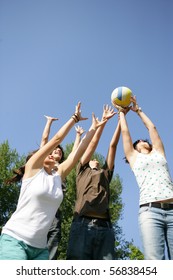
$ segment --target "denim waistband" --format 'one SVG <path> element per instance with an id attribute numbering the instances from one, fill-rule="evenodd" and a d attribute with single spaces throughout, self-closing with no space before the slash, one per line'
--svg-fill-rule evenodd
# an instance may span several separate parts
<path id="1" fill-rule="evenodd" d="M 74 218 L 73 221 L 76 221 L 90 225 L 98 227 L 106 227 L 111 228 L 112 226 L 112 224 L 110 220 L 100 219 L 102 218 L 97 218 L 86 216 L 78 216 Z"/>

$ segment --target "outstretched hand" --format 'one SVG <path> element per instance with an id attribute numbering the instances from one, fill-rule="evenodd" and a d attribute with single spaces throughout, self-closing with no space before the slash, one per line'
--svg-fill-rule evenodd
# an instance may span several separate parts
<path id="1" fill-rule="evenodd" d="M 138 112 L 136 111 L 140 108 L 139 107 L 137 103 L 136 96 L 132 96 L 131 99 L 131 101 L 133 105 L 131 106 L 131 110 L 135 112 Z"/>
<path id="2" fill-rule="evenodd" d="M 105 119 L 101 121 L 99 121 L 99 119 L 95 117 L 95 115 L 96 114 L 92 113 L 92 128 L 96 130 L 97 128 L 101 126 L 107 122 L 107 119 Z"/>
<path id="3" fill-rule="evenodd" d="M 81 136 L 85 131 L 83 128 L 78 125 L 79 126 L 75 126 L 76 133 L 77 133 Z"/>
<path id="4" fill-rule="evenodd" d="M 89 118 L 83 117 L 82 118 L 81 111 L 81 102 L 77 102 L 79 103 L 76 105 L 75 111 L 75 115 L 77 115 L 78 121 L 86 120 Z"/>
<path id="5" fill-rule="evenodd" d="M 118 113 L 113 111 L 115 110 L 110 106 L 106 105 L 104 105 L 103 110 L 102 120 L 106 120 L 105 119 L 107 120 L 111 118 L 116 114 Z"/>
<path id="6" fill-rule="evenodd" d="M 131 109 L 131 106 L 125 107 L 120 106 L 118 105 L 114 105 L 118 111 L 118 115 L 121 111 L 122 112 L 126 115 Z"/>

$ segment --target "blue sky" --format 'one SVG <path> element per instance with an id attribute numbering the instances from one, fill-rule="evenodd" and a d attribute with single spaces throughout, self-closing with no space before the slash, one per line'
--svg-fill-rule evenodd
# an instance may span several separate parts
<path id="1" fill-rule="evenodd" d="M 60 119 L 52 125 L 51 136 L 71 116 L 78 101 L 82 102 L 83 115 L 89 117 L 89 120 L 81 123 L 85 130 L 89 129 L 91 121 L 91 112 L 95 113 L 97 117 L 101 117 L 104 104 L 112 104 L 110 99 L 113 89 L 119 86 L 128 86 L 136 96 L 139 104 L 156 125 L 164 144 L 171 175 L 173 175 L 173 147 L 172 110 L 173 96 L 172 98 L 173 32 L 172 28 L 173 24 L 173 1 L 169 0 L 0 0 L 0 94 L 1 98 L 0 121 L 0 143 L 8 139 L 11 148 L 15 148 L 21 155 L 26 154 L 38 146 L 45 121 L 44 115 L 51 115 Z M 124 163 L 123 158 L 122 139 L 120 139 L 116 157 L 115 172 L 119 174 L 123 185 L 122 197 L 124 205 L 123 219 L 121 223 L 126 240 L 133 239 L 136 246 L 141 247 L 137 221 L 139 196 L 136 181 L 133 174 L 128 165 Z M 148 133 L 136 114 L 130 112 L 127 117 L 133 140 L 148 137 Z M 117 115 L 107 123 L 99 145 L 97 151 L 106 157 L 109 143 L 117 123 Z M 71 143 L 76 135 L 73 128 L 62 144 Z"/>

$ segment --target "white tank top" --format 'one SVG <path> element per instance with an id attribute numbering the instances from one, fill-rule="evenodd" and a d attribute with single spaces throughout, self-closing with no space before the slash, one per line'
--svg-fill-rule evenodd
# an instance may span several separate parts
<path id="1" fill-rule="evenodd" d="M 143 204 L 156 201 L 168 199 L 173 198 L 173 182 L 172 182 L 168 168 L 167 162 L 164 156 L 155 150 L 149 154 L 146 154 L 138 153 L 136 160 L 132 169 L 136 178 L 139 187 L 140 193 L 140 198 L 139 205 Z"/>
<path id="2" fill-rule="evenodd" d="M 5 233 L 13 237 L 23 241 L 31 246 L 38 248 L 45 248 L 47 245 L 47 235 L 50 227 L 55 216 L 55 214 L 60 205 L 62 201 L 63 197 L 61 177 L 54 170 L 51 176 L 42 168 L 33 178 L 23 179 L 18 204 L 16 210 L 3 228 L 2 233 Z"/>

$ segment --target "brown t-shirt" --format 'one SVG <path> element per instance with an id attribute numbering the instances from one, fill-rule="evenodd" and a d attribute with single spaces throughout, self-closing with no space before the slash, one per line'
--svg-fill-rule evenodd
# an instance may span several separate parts
<path id="1" fill-rule="evenodd" d="M 87 213 L 95 213 L 99 215 L 102 214 L 107 214 L 107 217 L 109 217 L 109 185 L 111 181 L 113 174 L 113 170 L 109 170 L 106 161 L 105 163 L 100 170 L 90 169 L 89 162 L 82 166 L 81 163 L 78 164 L 76 172 L 76 181 L 77 197 L 75 207 L 75 215 L 87 215 Z"/>

